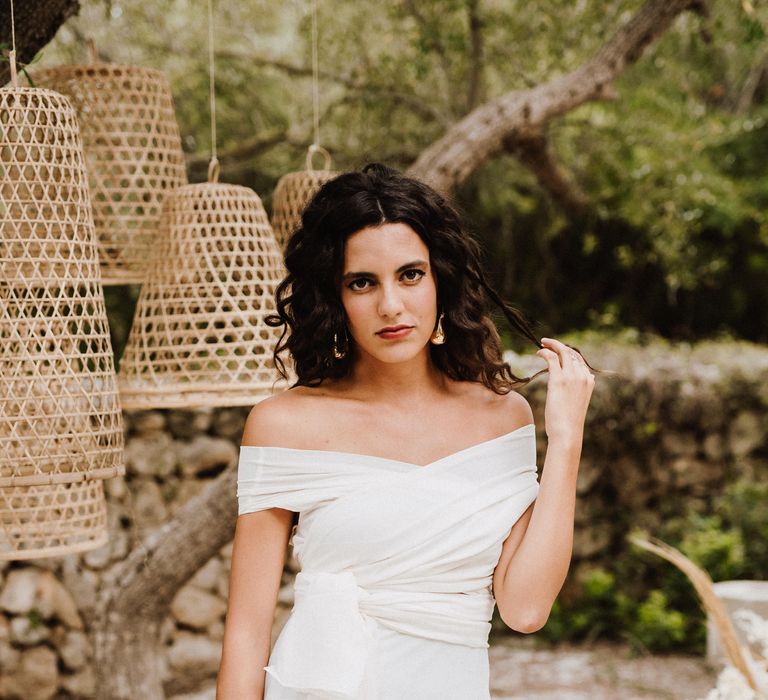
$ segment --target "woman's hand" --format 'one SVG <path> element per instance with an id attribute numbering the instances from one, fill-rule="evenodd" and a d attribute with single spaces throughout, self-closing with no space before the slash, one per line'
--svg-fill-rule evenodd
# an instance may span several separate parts
<path id="1" fill-rule="evenodd" d="M 579 353 L 555 339 L 542 338 L 541 343 L 545 346 L 536 353 L 548 363 L 549 377 L 545 409 L 545 430 L 549 440 L 581 442 L 585 417 L 594 385 L 594 376 Z"/>

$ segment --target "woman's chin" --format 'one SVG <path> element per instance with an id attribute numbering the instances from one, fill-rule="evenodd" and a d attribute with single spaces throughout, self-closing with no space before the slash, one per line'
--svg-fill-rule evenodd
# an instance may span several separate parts
<path id="1" fill-rule="evenodd" d="M 385 364 L 396 364 L 413 361 L 417 359 L 427 351 L 427 346 L 416 347 L 412 342 L 407 345 L 404 344 L 399 346 L 387 348 L 377 348 L 367 353 L 374 359 Z"/>

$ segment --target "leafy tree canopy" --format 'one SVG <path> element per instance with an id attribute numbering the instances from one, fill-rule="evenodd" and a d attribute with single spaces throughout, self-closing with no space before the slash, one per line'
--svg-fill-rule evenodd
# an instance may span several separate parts
<path id="1" fill-rule="evenodd" d="M 762 173 L 768 145 L 768 5 L 743 2 L 703 4 L 704 12 L 683 14 L 614 85 L 617 99 L 587 103 L 549 124 L 548 142 L 569 182 L 587 198 L 587 210 L 576 215 L 561 206 L 510 144 L 509 152 L 490 159 L 455 193 L 473 230 L 486 242 L 490 267 L 503 294 L 553 330 L 630 325 L 678 338 L 728 333 L 756 340 L 768 340 L 768 182 Z M 410 0 L 340 3 L 319 0 L 321 142 L 332 152 L 337 170 L 379 160 L 404 169 L 452 124 L 486 100 L 552 80 L 585 63 L 642 5 L 641 1 L 552 0 L 513 4 L 497 0 Z M 255 187 L 268 204 L 275 181 L 285 172 L 302 168 L 306 147 L 313 140 L 310 1 L 220 1 L 215 3 L 217 115 L 222 178 Z M 80 15 L 68 22 L 44 53 L 41 65 L 85 60 L 84 37 L 92 36 L 104 58 L 161 68 L 170 76 L 193 181 L 204 179 L 210 146 L 206 4 L 200 0 L 82 0 Z"/>

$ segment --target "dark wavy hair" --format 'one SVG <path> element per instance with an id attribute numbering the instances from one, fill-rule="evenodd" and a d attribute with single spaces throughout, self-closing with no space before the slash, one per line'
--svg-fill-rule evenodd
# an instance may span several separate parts
<path id="1" fill-rule="evenodd" d="M 342 174 L 324 184 L 304 209 L 301 225 L 288 240 L 285 251 L 287 274 L 276 290 L 276 313 L 268 316 L 265 322 L 272 327 L 284 327 L 274 351 L 274 360 L 280 374 L 287 379 L 288 375 L 280 355 L 285 349 L 290 353 L 298 379 L 293 386 L 316 386 L 325 380 L 345 377 L 352 367 L 354 352 L 347 352 L 342 359 L 335 359 L 333 352 L 335 342 L 348 336 L 340 292 L 345 242 L 351 234 L 366 227 L 392 223 L 405 223 L 418 234 L 429 250 L 430 264 L 436 281 L 438 310 L 444 312 L 443 327 L 447 339 L 443 345 L 430 345 L 432 362 L 451 379 L 479 382 L 499 394 L 507 394 L 514 386 L 527 383 L 535 377 L 518 378 L 503 359 L 501 339 L 489 314 L 494 303 L 503 313 L 511 328 L 539 347 L 543 347 L 522 314 L 515 308 L 501 299 L 488 283 L 482 270 L 479 244 L 462 226 L 458 213 L 441 195 L 423 183 L 376 162 L 356 171 Z"/>

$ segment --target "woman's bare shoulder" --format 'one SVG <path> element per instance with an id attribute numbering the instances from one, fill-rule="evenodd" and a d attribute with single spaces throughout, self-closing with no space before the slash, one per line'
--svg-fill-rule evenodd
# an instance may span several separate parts
<path id="1" fill-rule="evenodd" d="M 332 398 L 332 394 L 327 388 L 298 386 L 284 391 L 264 399 L 252 407 L 246 419 L 241 445 L 268 446 L 301 447 L 301 438 L 314 424 L 321 413 L 323 404 Z"/>
<path id="2" fill-rule="evenodd" d="M 489 425 L 493 425 L 497 434 L 502 434 L 534 422 L 532 410 L 527 400 L 514 389 L 505 394 L 498 394 L 483 384 L 477 383 L 462 382 L 467 404 L 472 409 L 475 416 L 484 415 Z"/>
<path id="3" fill-rule="evenodd" d="M 506 430 L 511 431 L 528 424 L 534 423 L 534 416 L 530 405 L 526 398 L 513 389 L 506 394 L 499 397 L 499 402 L 503 409 L 502 412 L 506 426 Z"/>

